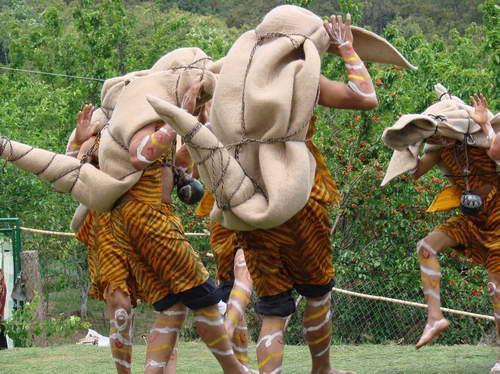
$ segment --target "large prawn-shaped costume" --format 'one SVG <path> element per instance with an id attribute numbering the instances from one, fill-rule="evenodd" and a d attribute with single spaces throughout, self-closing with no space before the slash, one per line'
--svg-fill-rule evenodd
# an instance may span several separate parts
<path id="1" fill-rule="evenodd" d="M 232 230 L 248 230 L 273 228 L 287 221 L 305 206 L 313 186 L 316 165 L 313 157 L 306 145 L 306 136 L 309 123 L 318 99 L 321 64 L 321 55 L 327 51 L 330 41 L 321 19 L 309 11 L 299 7 L 286 5 L 280 6 L 269 12 L 255 30 L 248 31 L 237 40 L 224 59 L 214 96 L 210 117 L 211 130 L 203 126 L 193 117 L 163 99 L 149 95 L 148 100 L 161 117 L 177 130 L 187 144 L 206 187 L 215 194 L 216 202 L 211 213 L 211 218 Z M 400 65 L 409 68 L 414 68 L 395 48 L 382 38 L 361 28 L 353 27 L 354 47 L 363 60 Z"/>

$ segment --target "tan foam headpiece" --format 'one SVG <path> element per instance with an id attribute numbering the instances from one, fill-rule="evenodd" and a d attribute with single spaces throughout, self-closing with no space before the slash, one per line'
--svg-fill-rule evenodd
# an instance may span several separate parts
<path id="1" fill-rule="evenodd" d="M 174 107 L 154 98 L 150 100 L 152 106 L 182 134 L 189 139 L 188 145 L 195 161 L 201 162 L 198 168 L 207 187 L 214 192 L 217 203 L 212 212 L 211 217 L 228 228 L 236 230 L 249 230 L 261 228 L 273 228 L 285 222 L 298 212 L 307 203 L 314 181 L 316 163 L 305 143 L 308 125 L 319 96 L 319 83 L 321 71 L 321 54 L 327 51 L 330 41 L 321 19 L 310 11 L 296 6 L 287 5 L 277 7 L 269 12 L 255 30 L 247 31 L 236 41 L 223 61 L 214 95 L 210 119 L 213 132 L 197 129 L 195 120 L 191 121 Z M 392 54 L 382 62 L 410 66 L 393 47 L 375 34 L 360 31 L 358 43 L 361 50 L 370 46 L 365 41 L 372 38 L 379 48 L 388 48 Z M 377 54 L 369 50 L 357 52 L 377 59 Z M 190 126 L 194 126 L 193 134 L 189 132 Z"/>
<path id="2" fill-rule="evenodd" d="M 473 111 L 473 107 L 465 104 L 460 98 L 451 95 L 443 85 L 439 84 L 434 87 L 439 100 L 420 114 L 407 114 L 400 117 L 394 125 L 384 130 L 382 137 L 384 143 L 394 151 L 393 155 L 388 167 L 382 187 L 398 176 L 416 167 L 418 154 L 422 145 L 426 139 L 434 135 L 438 135 L 448 138 L 466 142 L 471 146 L 489 148 L 489 141 L 479 125 L 472 120 L 469 113 Z M 500 117 L 489 112 L 490 121 L 496 132 L 500 132 Z"/>

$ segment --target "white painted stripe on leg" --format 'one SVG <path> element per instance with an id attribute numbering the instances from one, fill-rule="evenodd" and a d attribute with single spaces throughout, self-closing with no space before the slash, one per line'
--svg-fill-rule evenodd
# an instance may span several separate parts
<path id="1" fill-rule="evenodd" d="M 156 312 L 162 315 L 171 316 L 186 316 L 188 312 L 187 310 L 182 311 L 170 310 L 164 310 L 166 311 Z"/>
<path id="2" fill-rule="evenodd" d="M 268 374 L 281 374 L 282 372 L 282 368 L 280 367 L 273 370 L 273 371 Z"/>
<path id="3" fill-rule="evenodd" d="M 156 368 L 166 368 L 168 364 L 167 362 L 161 362 L 153 360 L 148 360 L 145 365 L 145 368 L 151 367 Z"/>
<path id="4" fill-rule="evenodd" d="M 329 352 L 330 348 L 330 343 L 329 343 L 326 348 L 322 351 L 316 354 L 315 353 L 315 357 L 320 357 Z"/>
<path id="5" fill-rule="evenodd" d="M 276 332 L 276 333 L 264 336 L 259 340 L 256 346 L 257 349 L 264 341 L 265 343 L 265 347 L 268 348 L 271 346 L 272 342 L 276 337 L 283 336 L 283 332 L 281 331 Z"/>
<path id="6" fill-rule="evenodd" d="M 218 355 L 225 356 L 229 356 L 234 354 L 234 351 L 231 349 L 230 349 L 226 351 L 219 350 L 215 348 L 210 348 L 210 351 L 215 354 Z"/>
<path id="7" fill-rule="evenodd" d="M 201 316 L 195 316 L 194 319 L 195 321 L 200 323 L 204 323 L 211 326 L 222 326 L 224 323 L 222 319 L 220 318 L 216 320 L 212 320 L 208 318 Z"/>
<path id="8" fill-rule="evenodd" d="M 232 346 L 234 351 L 241 353 L 248 353 L 248 348 L 246 347 L 240 347 L 233 343 Z"/>
<path id="9" fill-rule="evenodd" d="M 132 346 L 132 344 L 131 340 L 127 339 L 124 337 L 119 333 L 112 333 L 109 338 L 112 340 L 118 341 L 119 342 L 124 345 L 131 346 Z"/>
<path id="10" fill-rule="evenodd" d="M 232 305 L 242 314 L 244 314 L 244 311 L 242 307 L 239 302 L 235 300 L 231 300 L 227 305 L 230 306 L 228 305 Z"/>
<path id="11" fill-rule="evenodd" d="M 324 305 L 331 300 L 331 292 L 327 293 L 324 298 L 320 300 L 316 301 L 309 301 L 308 299 L 308 304 L 313 307 L 320 307 Z"/>
<path id="12" fill-rule="evenodd" d="M 494 315 L 495 319 L 500 320 L 500 314 L 494 313 Z"/>
<path id="13" fill-rule="evenodd" d="M 246 285 L 243 282 L 236 280 L 234 281 L 234 285 L 242 289 L 246 292 L 250 294 L 252 293 L 252 290 Z"/>
<path id="14" fill-rule="evenodd" d="M 427 275 L 431 277 L 437 278 L 441 278 L 441 272 L 426 266 L 422 265 L 421 264 L 420 269 L 421 271 Z"/>
<path id="15" fill-rule="evenodd" d="M 417 254 L 420 254 L 421 249 L 425 249 L 433 255 L 435 256 L 438 253 L 423 239 L 417 243 Z"/>
<path id="16" fill-rule="evenodd" d="M 112 357 L 114 358 L 112 358 L 115 363 L 128 369 L 131 369 L 131 364 L 128 362 L 127 361 L 116 358 Z"/>
<path id="17" fill-rule="evenodd" d="M 329 310 L 326 315 L 325 320 L 319 324 L 315 326 L 307 327 L 304 328 L 304 332 L 306 333 L 314 331 L 317 331 L 330 322 L 331 312 L 330 310 Z"/>
<path id="18" fill-rule="evenodd" d="M 160 333 L 161 334 L 167 334 L 180 332 L 178 331 L 181 329 L 177 328 L 167 327 L 169 326 L 165 327 L 161 327 L 163 328 L 157 327 L 155 327 L 150 330 L 151 333 L 156 332 Z"/>
<path id="19" fill-rule="evenodd" d="M 438 301 L 440 301 L 440 295 L 438 291 L 434 289 L 424 289 L 423 291 L 424 295 L 431 297 Z"/>

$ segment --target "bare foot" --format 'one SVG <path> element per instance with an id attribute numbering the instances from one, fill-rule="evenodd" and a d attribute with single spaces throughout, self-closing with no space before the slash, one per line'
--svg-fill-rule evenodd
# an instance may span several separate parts
<path id="1" fill-rule="evenodd" d="M 500 361 L 498 362 L 496 362 L 495 366 L 491 369 L 490 374 L 500 374 Z"/>
<path id="2" fill-rule="evenodd" d="M 334 368 L 330 371 L 330 373 L 328 374 L 356 374 L 355 372 L 349 371 L 338 370 Z"/>
<path id="3" fill-rule="evenodd" d="M 431 323 L 427 323 L 424 329 L 424 331 L 420 339 L 416 345 L 416 350 L 430 343 L 440 335 L 442 331 L 449 327 L 450 323 L 447 319 L 443 318 L 442 319 L 435 321 Z"/>

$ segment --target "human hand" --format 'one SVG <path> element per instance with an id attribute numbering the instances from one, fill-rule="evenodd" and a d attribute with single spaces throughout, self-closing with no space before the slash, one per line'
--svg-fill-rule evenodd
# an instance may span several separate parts
<path id="1" fill-rule="evenodd" d="M 75 136 L 74 140 L 78 145 L 82 144 L 95 134 L 96 126 L 91 124 L 92 114 L 95 108 L 92 104 L 85 104 L 82 110 L 78 112 L 77 117 L 77 122 Z"/>
<path id="2" fill-rule="evenodd" d="M 480 125 L 483 130 L 487 130 L 486 128 L 488 121 L 488 105 L 486 99 L 481 93 L 471 96 L 471 100 L 475 111 L 469 111 L 470 116 L 474 121 Z"/>
<path id="3" fill-rule="evenodd" d="M 345 24 L 341 15 L 332 15 L 328 21 L 324 23 L 324 27 L 327 33 L 330 38 L 330 46 L 329 51 L 336 54 L 340 54 L 340 47 L 350 44 L 352 45 L 353 39 L 351 28 L 351 15 L 347 13 Z"/>
<path id="4" fill-rule="evenodd" d="M 197 103 L 199 100 L 202 88 L 205 82 L 203 80 L 194 84 L 187 90 L 182 99 L 181 108 L 186 110 L 189 114 L 194 114 L 197 108 Z"/>

